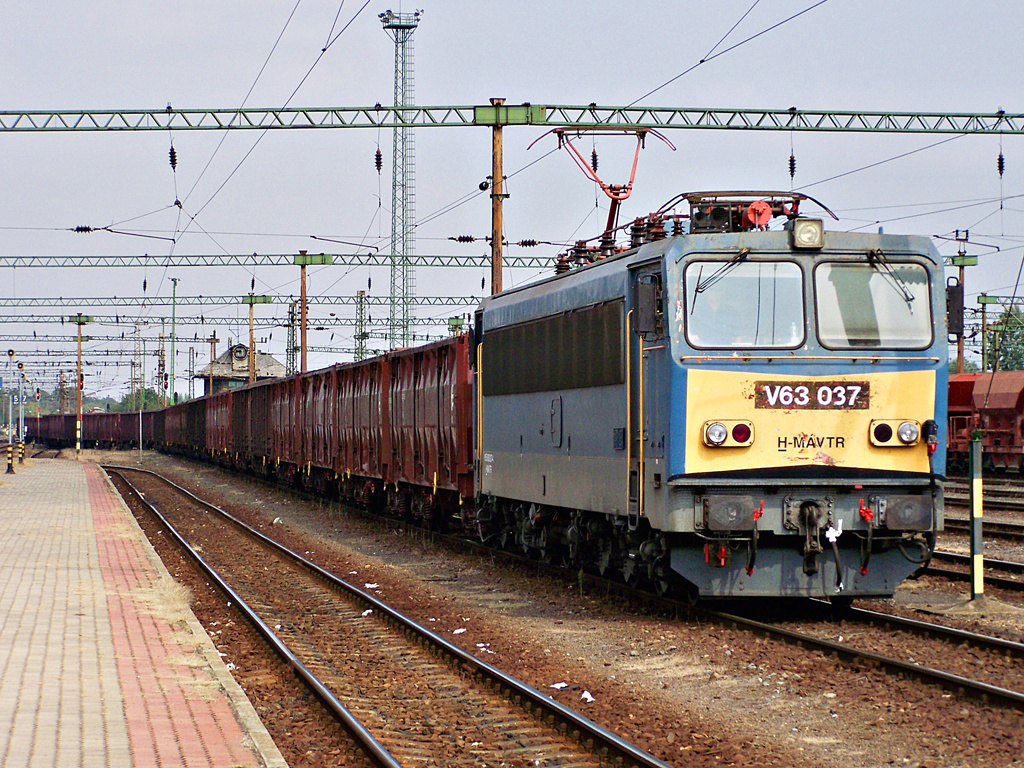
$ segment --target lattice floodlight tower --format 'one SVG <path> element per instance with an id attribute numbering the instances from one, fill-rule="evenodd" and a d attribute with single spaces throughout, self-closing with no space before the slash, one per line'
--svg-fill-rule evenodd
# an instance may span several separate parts
<path id="1" fill-rule="evenodd" d="M 393 139 L 392 193 L 391 270 L 391 297 L 389 331 L 389 343 L 392 348 L 409 345 L 410 301 L 415 292 L 415 275 L 412 260 L 415 249 L 414 236 L 415 214 L 415 154 L 414 133 L 404 124 L 394 129 Z M 395 42 L 394 107 L 399 108 L 414 105 L 414 77 L 412 36 L 418 26 L 422 11 L 416 11 L 411 14 L 394 13 L 389 10 L 379 15 L 384 29 Z M 413 113 L 396 112 L 401 123 L 412 122 Z"/>

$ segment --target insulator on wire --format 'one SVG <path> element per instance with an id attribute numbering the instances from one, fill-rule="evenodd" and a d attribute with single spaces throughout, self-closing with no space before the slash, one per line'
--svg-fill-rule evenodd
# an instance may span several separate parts
<path id="1" fill-rule="evenodd" d="M 375 167 L 379 175 L 380 171 L 381 173 L 383 160 L 382 159 L 382 153 L 379 147 L 375 150 Z"/>
<path id="2" fill-rule="evenodd" d="M 176 171 L 177 161 L 177 154 L 175 148 L 171 144 L 169 151 L 169 161 L 173 171 Z"/>
<path id="3" fill-rule="evenodd" d="M 255 282 L 254 275 L 251 279 L 251 291 L 254 291 L 254 286 Z"/>
<path id="4" fill-rule="evenodd" d="M 485 277 L 482 277 L 481 280 L 481 290 L 483 290 L 485 286 Z"/>
<path id="5" fill-rule="evenodd" d="M 795 154 L 791 153 L 789 160 L 789 173 L 792 182 L 794 180 L 796 168 L 796 161 Z"/>
<path id="6" fill-rule="evenodd" d="M 592 170 L 596 173 L 598 169 L 598 155 L 595 148 L 591 155 L 591 164 Z"/>
<path id="7" fill-rule="evenodd" d="M 1005 159 L 1003 154 L 1000 150 L 997 160 L 997 168 L 1000 178 L 1002 178 L 1004 174 L 1005 168 Z"/>
<path id="8" fill-rule="evenodd" d="M 94 231 L 93 227 L 86 225 L 78 225 L 72 230 L 76 233 L 90 233 Z"/>
<path id="9" fill-rule="evenodd" d="M 143 291 L 145 294 L 147 287 L 147 279 L 144 278 L 143 285 Z"/>
<path id="10" fill-rule="evenodd" d="M 534 239 L 526 239 L 517 242 L 517 245 L 521 247 L 534 247 L 538 245 L 538 241 Z"/>
<path id="11" fill-rule="evenodd" d="M 476 242 L 477 238 L 475 236 L 467 235 L 461 235 L 456 237 L 448 238 L 454 241 L 460 243 L 471 243 Z"/>

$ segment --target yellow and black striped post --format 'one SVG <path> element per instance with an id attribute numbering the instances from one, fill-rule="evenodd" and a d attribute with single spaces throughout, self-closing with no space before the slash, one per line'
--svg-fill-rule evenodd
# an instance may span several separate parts
<path id="1" fill-rule="evenodd" d="M 8 443 L 7 450 L 7 467 L 6 474 L 14 474 L 15 472 L 13 464 L 13 444 Z"/>
<path id="2" fill-rule="evenodd" d="M 971 443 L 970 463 L 971 469 L 971 481 L 969 499 L 971 511 L 970 539 L 971 553 L 971 600 L 984 596 L 984 565 L 982 524 L 983 520 L 983 511 L 982 494 L 983 490 L 982 473 L 982 441 L 974 439 Z"/>
<path id="3" fill-rule="evenodd" d="M 24 464 L 24 458 L 25 446 L 23 441 L 20 441 L 18 445 L 18 456 L 19 454 L 18 463 L 20 464 Z"/>

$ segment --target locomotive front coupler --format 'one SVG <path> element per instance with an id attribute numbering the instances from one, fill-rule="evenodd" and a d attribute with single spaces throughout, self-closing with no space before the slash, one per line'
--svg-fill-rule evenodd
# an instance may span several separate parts
<path id="1" fill-rule="evenodd" d="M 817 557 L 823 550 L 820 540 L 821 525 L 825 518 L 825 514 L 817 502 L 813 500 L 805 500 L 800 504 L 798 520 L 805 531 L 805 538 L 802 551 L 804 557 L 803 572 L 807 575 L 812 575 L 818 573 L 818 566 Z"/>

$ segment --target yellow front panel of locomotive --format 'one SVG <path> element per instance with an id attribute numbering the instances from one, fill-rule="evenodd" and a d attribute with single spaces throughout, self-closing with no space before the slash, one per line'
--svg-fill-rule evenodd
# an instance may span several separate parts
<path id="1" fill-rule="evenodd" d="M 692 369 L 688 371 L 685 472 L 690 473 L 814 465 L 916 472 L 929 472 L 929 459 L 923 433 L 915 445 L 905 446 L 898 442 L 882 447 L 872 444 L 870 433 L 872 420 L 914 420 L 920 425 L 935 417 L 935 372 L 927 371 L 833 375 L 825 377 Z M 749 446 L 708 446 L 703 435 L 706 424 L 716 421 L 729 422 L 750 421 L 754 438 Z"/>

